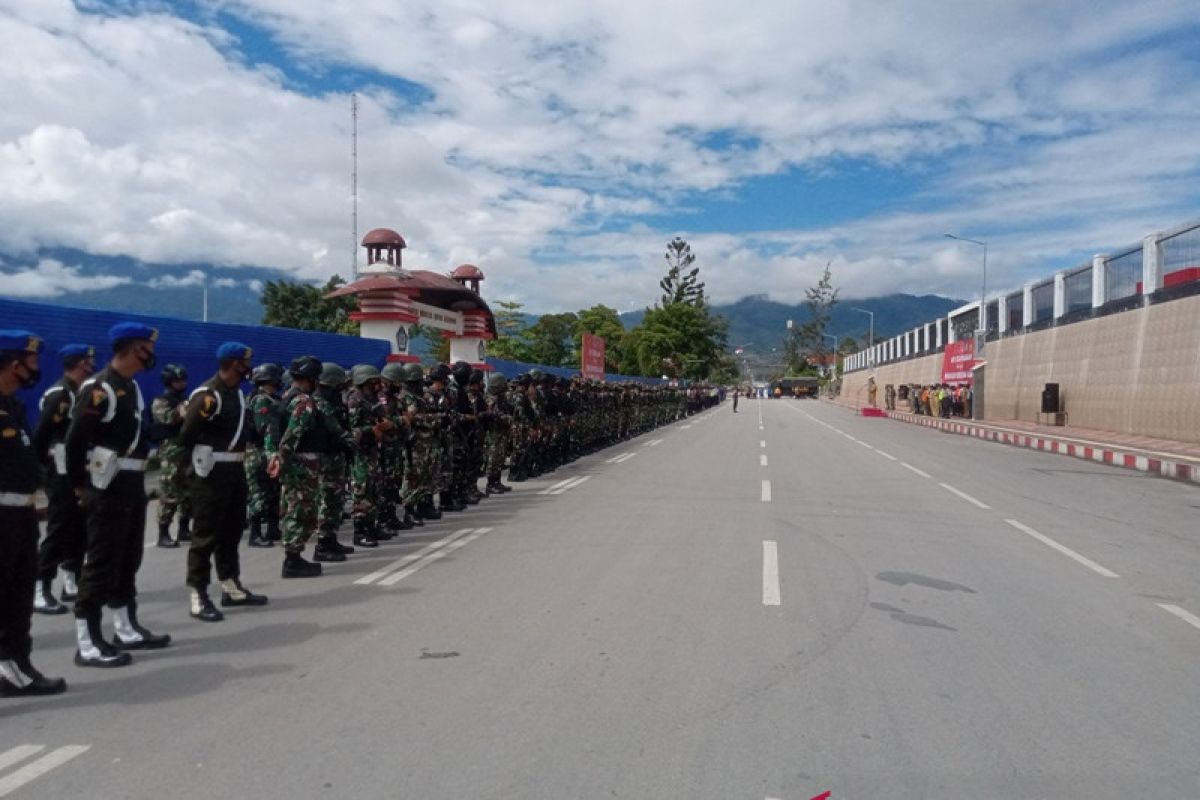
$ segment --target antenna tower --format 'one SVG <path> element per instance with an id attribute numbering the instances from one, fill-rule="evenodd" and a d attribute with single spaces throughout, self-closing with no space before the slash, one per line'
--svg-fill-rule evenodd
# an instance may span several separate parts
<path id="1" fill-rule="evenodd" d="M 357 168 L 358 152 L 358 111 L 357 94 L 352 92 L 351 97 L 352 137 L 352 170 L 351 174 L 352 192 L 352 279 L 357 279 L 358 275 L 357 265 L 358 251 L 358 172 Z"/>

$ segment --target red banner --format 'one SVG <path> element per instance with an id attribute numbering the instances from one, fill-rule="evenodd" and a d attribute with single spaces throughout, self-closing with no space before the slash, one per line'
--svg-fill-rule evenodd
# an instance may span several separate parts
<path id="1" fill-rule="evenodd" d="M 584 333 L 582 337 L 581 350 L 581 371 L 585 379 L 589 379 L 603 381 L 605 374 L 605 340 L 601 337 L 590 334 Z"/>
<path id="2" fill-rule="evenodd" d="M 950 385 L 973 384 L 973 367 L 975 363 L 974 341 L 972 337 L 946 345 L 944 352 L 941 383 Z"/>

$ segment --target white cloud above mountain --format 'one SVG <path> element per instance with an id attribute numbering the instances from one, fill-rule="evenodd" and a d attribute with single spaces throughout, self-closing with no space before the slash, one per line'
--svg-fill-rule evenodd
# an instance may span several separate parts
<path id="1" fill-rule="evenodd" d="M 110 289 L 131 283 L 131 279 L 124 276 L 96 274 L 84 274 L 79 266 L 68 266 L 55 259 L 42 259 L 35 266 L 19 267 L 11 270 L 0 263 L 0 293 L 11 297 L 32 299 L 57 297 L 65 294 Z"/>
<path id="2" fill-rule="evenodd" d="M 758 291 L 795 302 L 829 261 L 847 297 L 902 291 L 968 295 L 977 287 L 978 253 L 940 238 L 947 230 L 989 239 L 997 284 L 1017 285 L 1046 262 L 1134 240 L 1153 229 L 1197 215 L 1200 156 L 1194 137 L 1200 118 L 1200 31 L 1187 1 L 970 4 L 752 1 L 736 5 L 698 0 L 645 4 L 604 0 L 581 3 L 362 0 L 354 5 L 298 0 L 220 0 L 185 20 L 159 2 L 83 3 L 84 12 L 66 0 L 2 0 L 0 9 L 0 77 L 7 99 L 0 120 L 0 251 L 29 253 L 52 246 L 167 263 L 281 267 L 306 280 L 347 273 L 353 245 L 349 229 L 349 119 L 345 89 L 332 88 L 340 71 L 360 70 L 360 209 L 364 227 L 398 228 L 410 243 L 405 263 L 441 270 L 469 260 L 486 271 L 485 295 L 518 299 L 539 312 L 605 302 L 627 310 L 653 301 L 666 241 L 678 233 L 690 239 L 718 302 Z M 745 182 L 799 168 L 819 179 L 849 158 L 899 172 L 914 188 L 894 206 L 831 223 L 802 218 L 776 230 L 689 230 L 687 208 L 701 208 L 715 195 L 737 198 Z M 395 87 L 393 78 L 425 87 L 419 102 Z M 275 56 L 259 58 L 265 40 Z"/>

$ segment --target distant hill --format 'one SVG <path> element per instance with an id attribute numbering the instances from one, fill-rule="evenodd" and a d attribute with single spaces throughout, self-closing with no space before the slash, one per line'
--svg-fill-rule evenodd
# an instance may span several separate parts
<path id="1" fill-rule="evenodd" d="M 860 308 L 874 312 L 874 331 L 876 340 L 893 336 L 939 317 L 962 305 L 965 301 L 929 295 L 892 294 L 880 297 L 838 302 L 834 308 L 828 332 L 840 338 L 849 336 L 866 343 L 870 320 L 869 316 L 853 309 Z M 799 325 L 808 320 L 808 313 L 803 304 L 790 305 L 773 301 L 766 295 L 751 295 L 729 304 L 712 306 L 713 312 L 729 320 L 729 343 L 731 347 L 745 346 L 752 350 L 762 351 L 781 346 L 786 333 L 788 319 Z M 628 330 L 642 320 L 644 311 L 623 313 L 620 318 Z"/>

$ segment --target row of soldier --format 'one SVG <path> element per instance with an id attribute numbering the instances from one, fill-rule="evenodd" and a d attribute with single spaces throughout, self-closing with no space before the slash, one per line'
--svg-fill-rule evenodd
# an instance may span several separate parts
<path id="1" fill-rule="evenodd" d="M 30 613 L 65 614 L 68 608 L 53 594 L 53 580 L 61 572 L 63 602 L 74 601 L 78 666 L 112 667 L 131 663 L 130 650 L 167 647 L 171 637 L 152 633 L 138 620 L 136 594 L 147 502 L 143 478 L 151 443 L 157 443 L 160 463 L 159 546 L 189 542 L 186 579 L 192 616 L 210 623 L 224 618 L 207 591 L 215 568 L 222 607 L 267 605 L 268 599 L 242 585 L 238 547 L 248 522 L 251 547 L 283 546 L 283 578 L 316 577 L 325 562 L 343 561 L 356 547 L 373 548 L 396 533 L 510 490 L 500 478 L 507 467 L 510 481 L 524 481 L 598 448 L 674 421 L 718 401 L 709 388 L 659 389 L 568 380 L 534 370 L 509 382 L 502 375 L 487 376 L 463 362 L 436 366 L 426 374 L 417 364 L 358 365 L 348 370 L 308 355 L 295 359 L 286 371 L 274 363 L 253 367 L 251 347 L 232 341 L 218 347 L 216 375 L 188 393 L 186 371 L 169 364 L 161 374 L 165 390 L 150 406 L 152 425 L 145 425 L 143 397 L 133 376 L 154 366 L 158 330 L 135 323 L 120 323 L 109 332 L 113 360 L 95 375 L 95 350 L 88 345 L 69 345 L 60 351 L 64 374 L 41 398 L 39 424 L 30 438 L 15 389 L 37 384 L 41 339 L 26 331 L 0 332 L 0 425 L 4 449 L 0 481 L 0 522 L 12 522 L 21 532 L 11 559 L 4 539 L 4 590 L 0 603 L 0 694 L 44 694 L 65 690 L 63 679 L 47 679 L 31 666 Z M 47 532 L 39 550 L 33 495 L 40 470 L 46 468 Z M 337 540 L 348 506 L 353 523 L 353 547 Z M 115 637 L 107 640 L 100 625 L 103 606 L 110 608 Z M 248 399 L 240 387 L 247 380 L 256 387 Z M 177 535 L 172 539 L 169 525 L 178 516 Z M 313 537 L 312 561 L 303 556 Z"/>

